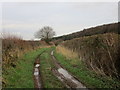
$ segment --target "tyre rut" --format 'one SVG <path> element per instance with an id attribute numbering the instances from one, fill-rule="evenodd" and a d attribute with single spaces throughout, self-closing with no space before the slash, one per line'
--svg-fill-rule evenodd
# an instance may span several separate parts
<path id="1" fill-rule="evenodd" d="M 54 51 L 52 49 L 51 54 L 51 56 L 54 64 L 56 68 L 52 69 L 53 74 L 62 82 L 66 85 L 67 88 L 72 88 L 76 89 L 83 88 L 86 90 L 88 90 L 80 81 L 73 76 L 65 69 L 63 69 L 65 68 L 61 66 L 60 63 L 59 64 L 54 55 Z"/>
<path id="2" fill-rule="evenodd" d="M 43 87 L 42 80 L 40 72 L 40 56 L 47 50 L 45 50 L 39 54 L 36 58 L 34 64 L 34 65 L 33 69 L 34 67 L 33 72 L 34 85 L 35 89 L 40 90 L 42 90 Z"/>

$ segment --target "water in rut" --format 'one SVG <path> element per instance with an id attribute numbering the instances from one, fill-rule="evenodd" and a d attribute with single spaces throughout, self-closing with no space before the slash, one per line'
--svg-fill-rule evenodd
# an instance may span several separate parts
<path id="1" fill-rule="evenodd" d="M 86 88 L 80 81 L 75 78 L 74 79 L 74 75 L 73 77 L 72 75 L 68 73 L 68 71 L 61 67 L 57 62 L 53 54 L 53 50 L 51 53 L 52 57 L 54 60 L 55 64 L 58 69 L 53 71 L 57 72 L 56 73 L 56 75 L 58 78 L 59 79 L 66 84 L 68 85 L 65 85 L 71 88 L 82 88 L 86 89 Z"/>
<path id="2" fill-rule="evenodd" d="M 34 74 L 35 84 L 35 88 L 39 88 L 40 90 L 41 86 L 40 77 L 40 73 L 39 68 L 40 64 L 35 64 L 34 69 Z"/>

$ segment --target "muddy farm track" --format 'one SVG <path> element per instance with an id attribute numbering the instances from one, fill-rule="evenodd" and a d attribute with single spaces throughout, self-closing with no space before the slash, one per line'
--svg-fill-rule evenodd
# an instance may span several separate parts
<path id="1" fill-rule="evenodd" d="M 53 62 L 56 67 L 55 69 L 52 69 L 53 74 L 58 77 L 58 79 L 62 81 L 66 86 L 68 88 L 72 88 L 76 89 L 79 88 L 83 88 L 87 90 L 87 88 L 77 79 L 73 76 L 65 69 L 64 68 L 64 67 L 59 64 L 56 59 L 54 55 L 54 51 L 51 51 L 51 55 Z"/>
<path id="2" fill-rule="evenodd" d="M 43 87 L 42 80 L 40 72 L 40 56 L 46 51 L 44 50 L 41 54 L 40 53 L 36 59 L 35 59 L 33 71 L 34 85 L 34 87 L 38 90 L 42 90 Z"/>
<path id="3" fill-rule="evenodd" d="M 67 88 L 72 89 L 75 88 L 73 89 L 78 89 L 82 88 L 83 89 L 84 88 L 86 90 L 88 89 L 76 78 L 65 69 L 64 68 L 64 67 L 59 64 L 54 55 L 54 51 L 52 50 L 50 54 L 52 59 L 52 62 L 55 66 L 56 67 L 51 69 L 54 76 L 58 78 L 66 87 Z M 35 60 L 34 67 L 33 75 L 34 79 L 34 84 L 36 89 L 39 90 L 43 89 L 44 88 L 42 83 L 42 79 L 40 73 L 40 55 L 44 53 L 45 52 L 47 51 L 43 51 Z"/>

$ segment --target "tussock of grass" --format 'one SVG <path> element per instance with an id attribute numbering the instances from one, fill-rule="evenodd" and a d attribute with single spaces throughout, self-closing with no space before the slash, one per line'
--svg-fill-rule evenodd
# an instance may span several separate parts
<path id="1" fill-rule="evenodd" d="M 67 56 L 65 57 L 69 59 L 72 58 L 78 58 L 78 54 L 68 49 L 63 46 L 60 46 L 56 47 L 57 52 L 60 53 L 61 53 L 65 56 Z"/>

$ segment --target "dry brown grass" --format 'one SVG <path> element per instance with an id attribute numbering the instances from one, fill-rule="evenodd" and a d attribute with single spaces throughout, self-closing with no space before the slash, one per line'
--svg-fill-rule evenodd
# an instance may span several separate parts
<path id="1" fill-rule="evenodd" d="M 64 60 L 69 60 L 69 63 L 73 66 L 77 66 L 78 63 L 80 63 L 80 60 L 77 53 L 72 51 L 72 50 L 69 49 L 63 46 L 60 46 L 60 45 L 56 47 L 56 52 L 59 53 L 60 53 L 64 56 L 65 56 L 66 59 Z"/>
<path id="2" fill-rule="evenodd" d="M 63 46 L 57 46 L 56 50 L 58 53 L 62 53 L 63 55 L 69 59 L 73 58 L 72 59 L 78 58 L 78 54 L 77 53 L 72 51 L 73 50 L 68 49 Z"/>

